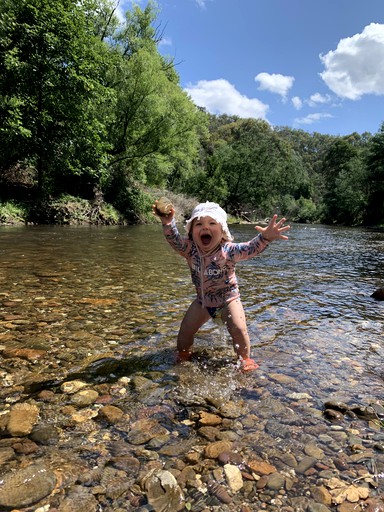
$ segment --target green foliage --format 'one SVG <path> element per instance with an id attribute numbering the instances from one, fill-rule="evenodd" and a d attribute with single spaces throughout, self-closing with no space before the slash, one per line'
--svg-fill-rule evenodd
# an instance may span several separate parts
<path id="1" fill-rule="evenodd" d="M 362 223 L 384 224 L 384 124 L 377 135 L 354 133 L 346 137 L 337 137 L 283 127 L 274 129 L 264 121 L 227 115 L 215 116 L 196 106 L 182 89 L 172 58 L 162 56 L 158 51 L 159 35 L 156 26 L 157 6 L 150 0 L 144 9 L 134 5 L 122 23 L 116 15 L 116 3 L 112 0 L 2 0 L 0 6 L 0 199 L 29 200 L 30 208 L 23 216 L 34 222 L 145 222 L 150 220 L 151 197 L 144 191 L 151 188 L 165 189 L 192 196 L 200 201 L 211 200 L 221 203 L 230 214 L 257 219 L 267 217 L 275 210 L 299 222 L 322 222 L 354 225 Z M 17 218 L 17 203 L 2 206 L 3 218 L 10 212 Z"/>
<path id="2" fill-rule="evenodd" d="M 28 160 L 38 170 L 38 186 L 42 194 L 55 193 L 55 180 L 58 175 L 87 175 L 89 180 L 97 181 L 102 170 L 100 163 L 107 147 L 105 129 L 98 114 L 110 97 L 109 91 L 102 83 L 102 67 L 105 54 L 105 45 L 94 35 L 93 21 L 86 16 L 83 5 L 75 1 L 61 0 L 51 3 L 40 0 L 3 0 L 0 9 L 0 56 L 0 115 L 2 119 L 0 134 L 0 167 L 6 168 L 20 160 Z"/>
<path id="3" fill-rule="evenodd" d="M 124 168 L 125 173 L 145 184 L 149 178 L 156 185 L 164 184 L 175 166 L 188 171 L 197 155 L 199 146 L 198 131 L 203 124 L 205 119 L 174 81 L 169 79 L 165 63 L 154 47 L 150 45 L 140 49 L 122 63 L 123 76 L 119 76 L 122 81 L 117 92 L 117 101 L 115 114 L 108 128 L 111 146 L 111 167 Z"/>
<path id="4" fill-rule="evenodd" d="M 383 123 L 379 132 L 373 137 L 369 146 L 369 152 L 367 158 L 367 165 L 368 173 L 367 181 L 368 189 L 368 202 L 366 218 L 367 223 L 380 224 L 384 223 L 384 123 Z"/>
<path id="5" fill-rule="evenodd" d="M 127 179 L 124 175 L 120 175 L 120 180 L 115 182 L 114 183 L 114 187 L 109 190 L 106 197 L 110 200 L 114 207 L 121 213 L 128 223 L 142 223 L 147 222 L 150 218 L 151 206 L 153 202 L 153 198 L 143 190 L 137 186 L 136 182 Z"/>
<path id="6" fill-rule="evenodd" d="M 300 159 L 309 179 L 309 194 L 317 206 L 321 207 L 322 200 L 326 186 L 326 179 L 323 173 L 322 168 L 323 159 L 336 138 L 333 136 L 316 133 L 311 134 L 303 130 L 295 130 L 285 127 L 280 128 L 276 128 L 275 132 L 287 142 Z"/>
<path id="7" fill-rule="evenodd" d="M 27 216 L 27 212 L 25 207 L 13 201 L 8 201 L 4 203 L 0 203 L 0 224 L 16 224 L 25 223 Z"/>
<path id="8" fill-rule="evenodd" d="M 367 200 L 367 186 L 365 169 L 358 159 L 353 159 L 346 168 L 341 170 L 335 181 L 335 196 L 337 203 L 336 222 L 348 225 L 360 225 L 364 220 L 366 212 Z"/>
<path id="9" fill-rule="evenodd" d="M 40 199 L 65 193 L 92 199 L 95 188 L 109 189 L 122 172 L 127 181 L 162 186 L 172 177 L 173 184 L 182 183 L 185 175 L 192 172 L 199 151 L 199 136 L 204 130 L 206 117 L 190 100 L 179 86 L 179 79 L 171 60 L 163 58 L 157 50 L 158 36 L 154 27 L 156 7 L 151 1 L 143 11 L 137 6 L 127 13 L 125 22 L 121 24 L 115 14 L 115 3 L 109 0 L 61 0 L 51 3 L 40 0 L 4 0 L 0 5 L 0 173 L 24 161 L 26 166 L 35 168 Z"/>
<path id="10" fill-rule="evenodd" d="M 205 172 L 201 171 L 192 176 L 186 188 L 189 194 L 197 197 L 201 200 L 206 200 L 216 202 L 222 204 L 226 204 L 228 195 L 228 187 L 227 182 L 223 173 L 219 154 L 218 152 L 214 154 L 206 157 Z"/>
<path id="11" fill-rule="evenodd" d="M 323 172 L 326 178 L 326 187 L 323 199 L 323 220 L 328 223 L 337 223 L 351 225 L 356 225 L 362 223 L 366 214 L 367 194 L 367 174 L 365 161 L 366 157 L 366 142 L 359 140 L 358 136 L 338 138 L 329 149 L 323 161 Z"/>
<path id="12" fill-rule="evenodd" d="M 264 121 L 245 119 L 230 118 L 228 125 L 223 122 L 210 123 L 217 128 L 211 133 L 210 140 L 205 143 L 206 154 L 204 160 L 205 171 L 194 184 L 194 192 L 202 200 L 210 197 L 224 203 L 229 212 L 239 215 L 243 212 L 259 217 L 265 217 L 275 210 L 283 195 L 289 195 L 294 199 L 309 193 L 309 179 L 299 157 L 286 142 L 281 139 Z"/>
<path id="13" fill-rule="evenodd" d="M 319 222 L 321 217 L 321 213 L 318 207 L 313 200 L 301 197 L 297 201 L 290 196 L 286 196 L 282 198 L 281 205 L 279 208 L 279 214 L 281 211 L 283 215 L 289 218 L 291 222 L 306 223 L 314 223 Z"/>

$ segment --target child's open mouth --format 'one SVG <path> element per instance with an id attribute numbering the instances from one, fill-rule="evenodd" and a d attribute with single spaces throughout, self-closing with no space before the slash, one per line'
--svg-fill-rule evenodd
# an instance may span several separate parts
<path id="1" fill-rule="evenodd" d="M 204 234 L 202 235 L 201 236 L 201 241 L 203 245 L 209 245 L 209 242 L 210 244 L 212 238 L 210 234 Z"/>

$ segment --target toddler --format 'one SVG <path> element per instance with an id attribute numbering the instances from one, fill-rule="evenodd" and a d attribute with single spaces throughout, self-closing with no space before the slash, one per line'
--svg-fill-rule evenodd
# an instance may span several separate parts
<path id="1" fill-rule="evenodd" d="M 165 238 L 175 251 L 185 258 L 189 266 L 193 283 L 196 289 L 197 297 L 190 305 L 181 323 L 177 341 L 178 362 L 189 361 L 192 355 L 192 348 L 196 332 L 211 318 L 221 317 L 232 339 L 234 349 L 238 357 L 241 369 L 245 372 L 259 368 L 250 356 L 250 340 L 234 267 L 238 261 L 249 259 L 259 254 L 275 239 L 289 239 L 283 233 L 291 228 L 284 225 L 286 218 L 277 221 L 277 215 L 274 215 L 266 227 L 256 226 L 255 229 L 260 233 L 249 242 L 235 243 L 227 225 L 227 214 L 218 204 L 211 202 L 201 203 L 196 206 L 185 226 L 187 236 L 183 236 L 179 233 L 175 220 L 175 209 L 171 207 L 168 214 L 164 215 L 159 212 L 156 201 L 153 206 L 153 213 L 160 217 Z"/>

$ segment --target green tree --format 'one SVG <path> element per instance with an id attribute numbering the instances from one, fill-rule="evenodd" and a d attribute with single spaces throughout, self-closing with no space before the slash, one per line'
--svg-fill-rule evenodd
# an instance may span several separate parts
<path id="1" fill-rule="evenodd" d="M 337 203 L 336 220 L 338 224 L 353 225 L 359 225 L 363 223 L 366 214 L 367 202 L 367 176 L 365 164 L 361 158 L 357 157 L 350 160 L 340 171 L 335 181 L 335 188 L 334 192 Z"/>
<path id="2" fill-rule="evenodd" d="M 329 150 L 323 161 L 323 171 L 326 182 L 326 191 L 324 195 L 324 205 L 323 220 L 328 223 L 341 223 L 349 225 L 361 223 L 365 215 L 367 200 L 367 177 L 365 161 L 365 157 L 367 145 L 367 140 L 356 134 L 336 139 L 334 143 Z"/>
<path id="3" fill-rule="evenodd" d="M 367 184 L 369 188 L 368 197 L 368 205 L 366 218 L 366 222 L 372 224 L 384 224 L 384 122 L 379 131 L 371 140 L 369 146 L 369 152 L 367 158 L 368 173 Z"/>
<path id="4" fill-rule="evenodd" d="M 148 198 L 138 189 L 146 185 L 183 187 L 183 181 L 193 174 L 199 154 L 200 141 L 206 131 L 207 115 L 196 107 L 180 86 L 172 59 L 162 57 L 156 48 L 161 38 L 155 27 L 156 5 L 151 1 L 143 11 L 138 6 L 127 12 L 123 24 L 115 15 L 116 5 L 110 0 L 58 0 L 50 3 L 43 0 L 4 0 L 0 5 L 0 172 L 16 166 L 35 170 L 40 197 L 65 193 L 88 197 L 102 189 L 125 211 L 145 209 Z"/>
<path id="5" fill-rule="evenodd" d="M 206 130 L 207 115 L 197 108 L 179 85 L 179 79 L 171 60 L 160 55 L 157 48 L 158 37 L 153 25 L 155 18 L 155 10 L 150 2 L 143 12 L 138 6 L 127 14 L 126 24 L 115 35 L 112 46 L 118 56 L 119 68 L 110 70 L 109 80 L 116 93 L 116 106 L 108 124 L 109 139 L 111 147 L 110 154 L 111 172 L 108 190 L 108 197 L 117 197 L 122 208 L 130 203 L 133 189 L 140 185 L 165 186 L 171 183 L 173 187 L 181 187 L 184 180 L 193 172 L 200 146 L 200 139 Z"/>
<path id="6" fill-rule="evenodd" d="M 258 217 L 268 215 L 277 208 L 281 206 L 282 196 L 289 196 L 296 199 L 302 196 L 307 197 L 309 192 L 309 181 L 299 155 L 293 151 L 289 144 L 275 133 L 266 122 L 260 120 L 231 118 L 220 116 L 219 120 L 209 123 L 214 130 L 211 134 L 210 141 L 205 147 L 206 153 L 214 155 L 216 164 L 216 177 L 220 176 L 225 182 L 225 206 L 229 211 L 238 215 L 245 212 Z M 210 160 L 206 157 L 204 177 L 208 183 L 211 176 L 210 170 L 207 164 Z M 206 184 L 201 176 L 203 185 L 200 190 L 205 192 Z"/>
<path id="7" fill-rule="evenodd" d="M 287 127 L 277 127 L 274 131 L 287 142 L 299 157 L 304 167 L 309 179 L 310 185 L 310 196 L 315 205 L 317 205 L 317 209 L 321 209 L 327 181 L 323 172 L 323 161 L 331 146 L 337 137 L 321 134 L 317 132 L 311 133 L 301 130 L 292 129 Z"/>
<path id="8" fill-rule="evenodd" d="M 95 32 L 94 19 L 90 14 L 95 6 L 94 2 L 67 0 L 48 2 L 44 0 L 3 0 L 0 5 L 0 169 L 6 169 L 18 162 L 26 162 L 36 169 L 38 188 L 41 196 L 69 187 L 78 188 L 75 183 L 89 184 L 90 188 L 99 181 L 105 166 L 105 154 L 108 144 L 105 126 L 99 115 L 106 103 L 113 102 L 113 92 L 104 85 L 102 78 L 103 64 L 108 58 L 107 48 Z"/>

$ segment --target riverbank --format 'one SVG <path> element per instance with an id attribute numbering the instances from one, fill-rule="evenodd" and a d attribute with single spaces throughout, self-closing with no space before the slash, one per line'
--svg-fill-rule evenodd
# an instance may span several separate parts
<path id="1" fill-rule="evenodd" d="M 162 189 L 148 189 L 142 192 L 145 199 L 137 211 L 130 210 L 127 215 L 117 209 L 111 204 L 103 200 L 90 200 L 66 195 L 57 199 L 52 199 L 41 202 L 19 202 L 12 200 L 5 202 L 0 202 L 0 226 L 47 225 L 71 225 L 118 226 L 144 224 L 152 224 L 160 221 L 152 215 L 151 206 L 154 200 L 164 195 L 175 205 L 177 222 L 183 223 L 190 215 L 194 207 L 198 203 L 198 199 Z M 267 219 L 251 219 L 244 215 L 240 218 L 229 215 L 228 224 L 245 224 L 249 223 L 260 224 L 266 223 Z M 384 231 L 384 226 L 363 226 L 378 231 Z M 294 218 L 289 220 L 294 223 Z"/>
<path id="2" fill-rule="evenodd" d="M 4 203 L 0 203 L 0 225 L 37 225 L 42 224 L 65 225 L 123 225 L 129 223 L 120 212 L 110 204 L 103 201 L 99 202 L 68 196 L 63 197 L 63 198 L 36 203 L 32 202 L 26 202 L 8 201 Z"/>
<path id="3" fill-rule="evenodd" d="M 143 200 L 141 206 L 135 211 L 123 212 L 102 199 L 92 200 L 66 195 L 56 199 L 49 199 L 38 202 L 23 201 L 19 202 L 13 200 L 0 203 L 0 225 L 42 225 L 46 224 L 59 225 L 121 225 L 154 223 L 156 221 L 151 212 L 151 206 L 154 200 L 165 194 L 175 206 L 177 213 L 177 220 L 182 221 L 189 215 L 193 208 L 197 204 L 197 200 L 181 194 L 177 194 L 161 189 L 148 189 L 143 191 Z"/>

